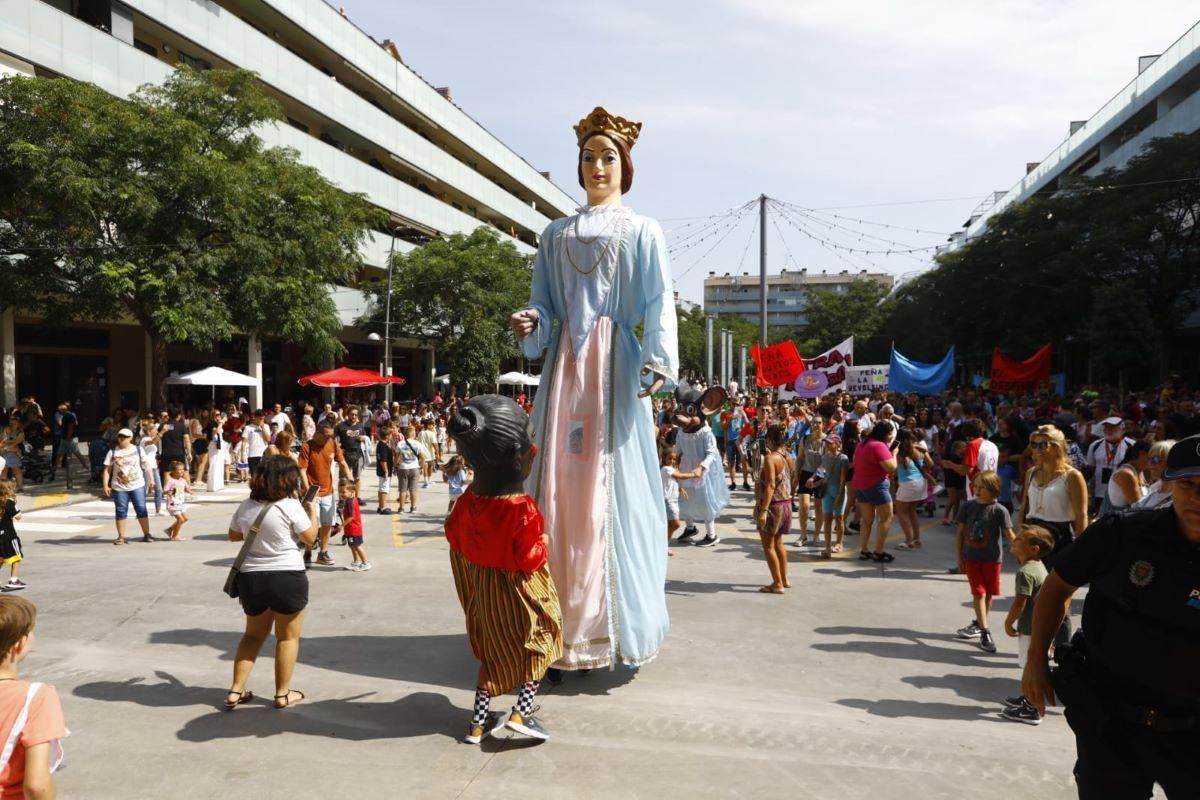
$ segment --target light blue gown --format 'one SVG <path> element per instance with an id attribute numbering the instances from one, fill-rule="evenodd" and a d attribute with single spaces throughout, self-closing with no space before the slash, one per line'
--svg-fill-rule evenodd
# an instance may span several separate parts
<path id="1" fill-rule="evenodd" d="M 696 432 L 690 433 L 680 430 L 676 436 L 676 448 L 679 455 L 681 472 L 690 472 L 701 465 L 706 469 L 701 477 L 682 481 L 680 486 L 688 495 L 680 498 L 680 516 L 687 521 L 714 522 L 730 500 L 726 477 L 714 435 L 707 424 L 703 424 Z"/>
<path id="2" fill-rule="evenodd" d="M 532 418 L 537 455 L 526 487 L 545 517 L 550 546 L 550 565 L 564 613 L 564 656 L 557 666 L 568 669 L 644 664 L 655 657 L 669 627 L 665 598 L 666 520 L 650 398 L 636 397 L 655 377 L 641 374 L 644 367 L 665 377 L 663 391 L 674 388 L 678 369 L 676 315 L 666 244 L 659 224 L 619 206 L 581 208 L 581 214 L 552 222 L 544 231 L 534 265 L 530 306 L 540 317 L 535 330 L 520 343 L 527 358 L 545 358 Z M 643 325 L 640 342 L 634 331 Z"/>

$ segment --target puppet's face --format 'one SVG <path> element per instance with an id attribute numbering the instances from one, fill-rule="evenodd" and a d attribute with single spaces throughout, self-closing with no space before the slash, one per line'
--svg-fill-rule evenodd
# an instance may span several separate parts
<path id="1" fill-rule="evenodd" d="M 602 134 L 592 136 L 585 142 L 580 155 L 580 168 L 585 188 L 590 198 L 593 194 L 606 195 L 614 191 L 619 192 L 622 181 L 622 166 L 619 151 L 610 137 Z"/>
<path id="2" fill-rule="evenodd" d="M 691 389 L 678 389 L 676 393 L 676 407 L 673 419 L 677 425 L 687 433 L 693 433 L 699 430 L 704 423 L 706 417 L 718 411 L 727 399 L 727 392 L 722 387 L 713 387 L 703 392 Z"/>

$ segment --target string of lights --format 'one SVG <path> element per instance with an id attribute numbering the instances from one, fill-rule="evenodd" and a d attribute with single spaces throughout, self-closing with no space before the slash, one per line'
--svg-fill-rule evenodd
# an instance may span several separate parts
<path id="1" fill-rule="evenodd" d="M 751 203 L 746 203 L 733 209 L 714 216 L 698 227 L 680 234 L 673 231 L 665 234 L 669 238 L 671 248 L 675 249 L 687 244 L 693 244 L 712 232 L 735 216 L 745 211 L 750 207 Z"/>
<path id="2" fill-rule="evenodd" d="M 751 227 L 750 232 L 737 267 L 737 271 L 740 272 L 743 265 L 751 244 L 753 241 L 754 235 L 758 228 L 759 221 L 756 215 Z"/>
<path id="3" fill-rule="evenodd" d="M 783 200 L 774 200 L 778 203 L 796 211 L 819 218 L 830 217 L 844 222 L 915 233 L 925 235 L 950 236 L 949 232 L 931 230 L 926 228 L 914 228 L 858 218 L 826 211 L 820 211 Z"/>
<path id="4" fill-rule="evenodd" d="M 673 258 L 718 236 L 723 240 L 725 235 L 739 224 L 750 211 L 749 206 L 737 214 L 732 216 L 726 221 L 716 226 L 702 236 L 682 245 L 668 246 L 668 252 Z"/>
<path id="5" fill-rule="evenodd" d="M 788 214 L 777 209 L 778 215 L 793 228 L 806 237 L 815 242 L 833 255 L 839 260 L 851 267 L 856 271 L 863 270 L 863 265 L 850 259 L 840 251 L 845 248 L 829 246 L 826 240 L 811 233 L 800 223 Z M 868 267 L 877 271 L 881 271 L 879 267 L 872 262 L 864 259 Z"/>
<path id="6" fill-rule="evenodd" d="M 837 232 L 841 232 L 845 235 L 856 238 L 859 243 L 866 239 L 899 248 L 910 248 L 916 246 L 909 242 L 902 242 L 885 238 L 842 225 L 833 221 L 820 218 L 808 213 L 801 211 L 794 207 L 787 209 L 814 224 L 828 229 L 831 237 Z"/>
<path id="7" fill-rule="evenodd" d="M 886 255 L 913 254 L 933 251 L 943 246 L 939 244 L 922 247 L 893 247 L 885 249 L 881 248 L 859 247 L 849 247 L 832 240 L 819 236 L 808 230 L 802 221 L 795 224 L 795 227 L 808 237 L 830 248 L 852 254 L 865 255 Z M 794 221 L 793 217 L 781 211 L 788 221 Z"/>
<path id="8" fill-rule="evenodd" d="M 704 261 L 736 228 L 749 212 L 750 208 L 746 208 L 738 217 L 732 226 L 707 250 L 694 262 L 686 269 L 676 277 L 677 281 L 681 280 Z"/>

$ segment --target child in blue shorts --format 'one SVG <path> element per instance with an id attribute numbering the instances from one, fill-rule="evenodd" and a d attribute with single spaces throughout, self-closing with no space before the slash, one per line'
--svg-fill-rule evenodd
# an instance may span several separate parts
<path id="1" fill-rule="evenodd" d="M 836 434 L 829 434 L 825 439 L 820 468 L 810 481 L 814 489 L 819 490 L 820 504 L 818 523 L 824 532 L 825 548 L 822 554 L 823 558 L 830 558 L 834 552 L 841 552 L 844 544 L 844 529 L 847 498 L 847 488 L 846 473 L 850 462 L 848 457 L 843 453 L 841 437 Z M 836 530 L 836 544 L 832 544 L 832 534 Z"/>

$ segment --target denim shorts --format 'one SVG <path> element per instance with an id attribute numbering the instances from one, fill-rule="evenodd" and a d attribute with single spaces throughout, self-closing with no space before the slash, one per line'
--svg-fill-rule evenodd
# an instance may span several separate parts
<path id="1" fill-rule="evenodd" d="M 317 501 L 318 523 L 319 527 L 329 527 L 333 525 L 335 513 L 335 495 L 332 493 L 325 496 L 318 496 Z"/>
<path id="2" fill-rule="evenodd" d="M 144 485 L 132 490 L 113 490 L 113 498 L 115 505 L 115 519 L 120 520 L 127 519 L 129 506 L 131 502 L 137 518 L 142 519 L 148 516 L 146 505 L 146 487 Z"/>
<path id="3" fill-rule="evenodd" d="M 891 504 L 892 500 L 889 481 L 885 480 L 867 489 L 855 489 L 856 501 L 860 503 L 866 503 L 874 506 L 887 505 Z"/>

